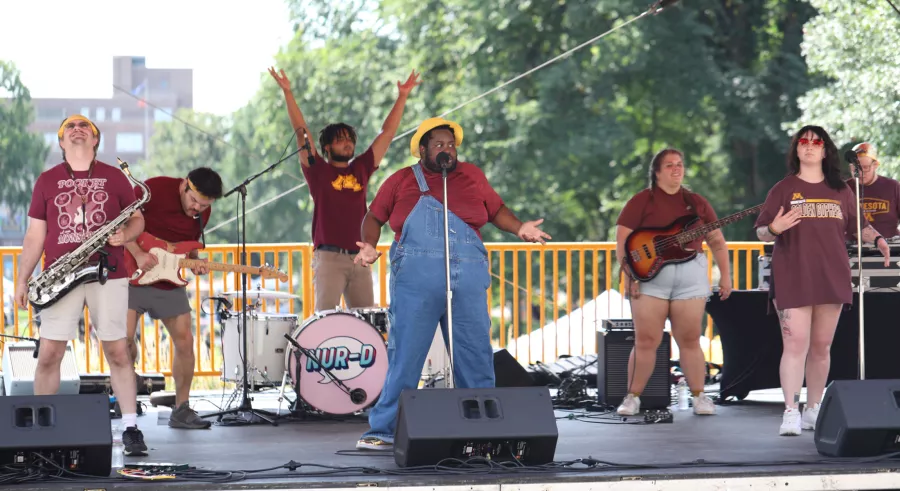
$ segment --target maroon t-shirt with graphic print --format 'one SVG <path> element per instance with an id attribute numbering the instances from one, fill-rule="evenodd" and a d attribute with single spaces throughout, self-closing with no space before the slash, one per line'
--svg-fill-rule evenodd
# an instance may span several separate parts
<path id="1" fill-rule="evenodd" d="M 881 236 L 889 238 L 899 235 L 898 228 L 898 220 L 900 220 L 900 182 L 890 178 L 880 176 L 870 185 L 862 185 L 862 208 L 866 219 Z M 855 197 L 856 189 L 855 179 L 849 179 L 847 183 Z"/>
<path id="2" fill-rule="evenodd" d="M 42 173 L 36 182 L 28 214 L 29 217 L 45 221 L 47 225 L 47 234 L 44 242 L 45 268 L 49 267 L 61 256 L 74 250 L 101 227 L 119 216 L 122 210 L 137 201 L 130 182 L 120 169 L 96 160 L 92 171 L 75 171 L 73 181 L 64 162 Z M 109 271 L 109 279 L 127 278 L 124 256 L 124 247 L 106 245 L 109 265 L 116 267 L 116 271 Z M 82 206 L 81 194 L 87 198 Z M 97 260 L 99 255 L 95 255 L 91 261 Z"/>
<path id="3" fill-rule="evenodd" d="M 312 223 L 312 236 L 314 247 L 329 245 L 349 250 L 360 249 L 356 244 L 360 236 L 360 227 L 366 213 L 366 191 L 369 180 L 375 169 L 374 153 L 371 147 L 367 151 L 351 160 L 348 167 L 340 168 L 331 165 L 319 155 L 312 166 L 302 166 L 302 171 L 307 181 L 314 208 Z"/>
<path id="4" fill-rule="evenodd" d="M 493 220 L 504 203 L 502 199 L 489 183 L 482 170 L 473 164 L 460 161 L 453 172 L 448 173 L 447 184 L 449 210 L 466 223 L 481 237 L 480 230 L 485 224 Z M 371 214 L 381 223 L 389 222 L 395 234 L 395 240 L 399 241 L 405 221 L 422 196 L 412 166 L 397 171 L 384 181 L 370 207 Z M 423 168 L 423 174 L 429 189 L 427 193 L 443 204 L 443 180 L 442 173 L 429 172 Z"/>
<path id="5" fill-rule="evenodd" d="M 801 208 L 801 219 L 797 224 L 776 237 L 771 264 L 774 297 L 778 310 L 824 304 L 852 304 L 851 271 L 845 241 L 845 233 L 855 237 L 856 219 L 855 197 L 847 185 L 838 190 L 829 187 L 825 182 L 809 183 L 792 174 L 779 182 L 770 190 L 756 222 L 756 227 L 766 226 L 772 223 L 781 206 L 786 213 L 794 208 Z M 861 227 L 866 228 L 868 224 L 863 218 Z"/>
<path id="6" fill-rule="evenodd" d="M 710 223 L 718 220 L 715 212 L 707 200 L 698 194 L 687 191 L 683 188 L 673 194 L 669 194 L 660 188 L 648 188 L 638 193 L 628 201 L 620 213 L 616 223 L 632 230 L 640 228 L 659 228 L 666 227 L 676 220 L 686 216 L 699 216 L 702 223 Z M 700 251 L 702 246 L 703 238 L 699 238 L 685 246 L 693 250 Z M 700 224 L 696 223 L 692 228 Z"/>

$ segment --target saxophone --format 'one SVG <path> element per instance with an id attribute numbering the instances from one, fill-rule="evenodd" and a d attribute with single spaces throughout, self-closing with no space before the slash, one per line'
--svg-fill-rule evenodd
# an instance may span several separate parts
<path id="1" fill-rule="evenodd" d="M 104 284 L 108 275 L 105 259 L 107 252 L 103 251 L 109 238 L 130 219 L 131 215 L 145 204 L 150 198 L 150 189 L 142 182 L 137 180 L 131 175 L 127 163 L 117 158 L 119 165 L 129 180 L 143 190 L 143 197 L 122 211 L 119 216 L 104 225 L 74 250 L 61 256 L 52 266 L 44 270 L 37 276 L 28 281 L 28 300 L 34 307 L 40 309 L 49 307 L 78 285 L 96 281 Z M 98 252 L 103 256 L 98 264 L 85 266 L 91 257 Z"/>

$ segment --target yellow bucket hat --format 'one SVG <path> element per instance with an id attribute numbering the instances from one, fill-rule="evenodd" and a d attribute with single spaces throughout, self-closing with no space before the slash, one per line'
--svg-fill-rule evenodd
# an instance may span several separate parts
<path id="1" fill-rule="evenodd" d="M 852 150 L 856 153 L 858 157 L 866 156 L 872 159 L 873 161 L 878 162 L 877 152 L 874 146 L 867 142 L 863 142 L 854 146 Z"/>
<path id="2" fill-rule="evenodd" d="M 463 142 L 463 129 L 459 124 L 439 117 L 427 119 L 421 123 L 412 138 L 410 144 L 411 155 L 417 158 L 421 158 L 419 150 L 419 144 L 421 139 L 424 134 L 433 129 L 440 126 L 448 126 L 453 130 L 455 138 L 455 143 L 457 147 Z"/>
<path id="3" fill-rule="evenodd" d="M 82 115 L 74 115 L 65 119 L 60 125 L 58 131 L 58 139 L 62 139 L 64 134 L 65 126 L 70 122 L 78 120 L 81 120 L 89 123 L 92 129 L 93 135 L 99 137 L 100 132 L 94 123 L 86 117 Z"/>

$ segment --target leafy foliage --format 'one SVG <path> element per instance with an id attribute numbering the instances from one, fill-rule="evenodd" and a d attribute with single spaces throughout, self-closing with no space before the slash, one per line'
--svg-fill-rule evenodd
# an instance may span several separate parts
<path id="1" fill-rule="evenodd" d="M 18 71 L 12 63 L 0 60 L 0 88 L 7 93 L 8 98 L 0 102 L 0 158 L 0 202 L 7 206 L 13 212 L 23 212 L 29 206 L 33 185 L 43 168 L 43 163 L 49 150 L 40 135 L 31 133 L 28 128 L 33 121 L 35 114 L 28 89 L 23 85 Z"/>

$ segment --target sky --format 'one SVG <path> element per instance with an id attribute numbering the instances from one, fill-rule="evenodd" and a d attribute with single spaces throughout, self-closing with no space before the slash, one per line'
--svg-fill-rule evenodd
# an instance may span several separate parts
<path id="1" fill-rule="evenodd" d="M 286 0 L 162 0 L 137 2 L 132 0 L 0 0 L 0 59 L 14 62 L 33 98 L 104 98 L 112 96 L 112 56 L 145 56 L 147 68 L 193 68 L 193 110 L 225 115 L 245 105 L 260 86 L 261 77 L 274 61 L 274 54 L 293 37 Z"/>

